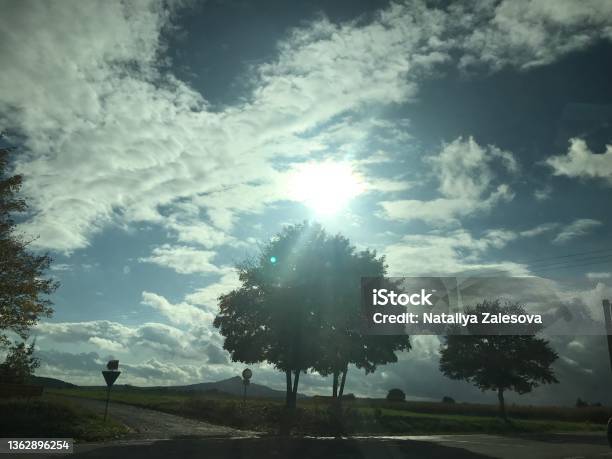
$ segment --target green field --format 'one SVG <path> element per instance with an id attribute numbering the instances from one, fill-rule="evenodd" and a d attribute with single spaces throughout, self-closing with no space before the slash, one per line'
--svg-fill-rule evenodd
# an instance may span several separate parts
<path id="1" fill-rule="evenodd" d="M 76 441 L 100 441 L 121 437 L 129 431 L 123 424 L 117 422 L 110 418 L 105 423 L 101 416 L 84 409 L 76 404 L 61 398 L 51 395 L 46 395 L 41 399 L 28 401 L 22 400 L 0 400 L 0 431 L 4 437 L 55 437 L 72 438 Z"/>
<path id="2" fill-rule="evenodd" d="M 377 399 L 360 399 L 344 402 L 341 417 L 331 407 L 329 401 L 314 398 L 299 400 L 297 412 L 288 420 L 282 400 L 249 399 L 245 405 L 240 398 L 220 394 L 175 392 L 168 390 L 121 387 L 113 390 L 111 400 L 126 403 L 228 426 L 272 433 L 277 432 L 280 424 L 292 423 L 294 433 L 319 435 L 350 434 L 423 434 L 446 433 L 515 433 L 595 431 L 604 430 L 606 421 L 612 414 L 610 409 L 601 407 L 575 408 L 508 406 L 510 420 L 506 422 L 497 417 L 497 406 L 458 403 L 454 404 L 427 402 L 389 402 Z M 77 388 L 73 389 L 48 389 L 48 393 L 99 399 L 104 400 L 106 396 L 105 388 Z"/>

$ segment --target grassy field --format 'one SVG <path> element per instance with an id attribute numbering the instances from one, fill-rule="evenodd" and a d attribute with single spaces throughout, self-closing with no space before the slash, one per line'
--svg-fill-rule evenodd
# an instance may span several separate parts
<path id="1" fill-rule="evenodd" d="M 23 400 L 0 400 L 0 431 L 4 437 L 53 437 L 72 438 L 76 441 L 99 441 L 117 438 L 127 433 L 127 429 L 124 425 L 109 418 L 106 422 L 98 415 L 60 398 L 46 395 L 44 398 L 28 402 Z"/>
<path id="2" fill-rule="evenodd" d="M 277 431 L 280 424 L 291 422 L 295 433 L 323 435 L 340 433 L 361 434 L 422 434 L 445 433 L 500 433 L 602 431 L 612 412 L 607 408 L 574 408 L 509 406 L 508 410 L 511 420 L 506 422 L 497 417 L 497 406 L 455 403 L 451 404 L 427 402 L 389 402 L 385 400 L 365 399 L 344 402 L 344 408 L 341 417 L 325 400 L 307 399 L 298 401 L 298 409 L 291 419 L 286 418 L 282 400 L 249 399 L 245 406 L 239 398 L 218 394 L 197 394 L 135 388 L 116 388 L 112 394 L 112 401 L 131 404 L 223 425 L 272 433 Z M 104 388 L 48 389 L 51 393 L 105 400 L 106 393 Z"/>

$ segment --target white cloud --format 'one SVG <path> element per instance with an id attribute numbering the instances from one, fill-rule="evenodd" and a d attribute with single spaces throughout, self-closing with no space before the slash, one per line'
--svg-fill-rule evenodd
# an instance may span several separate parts
<path id="1" fill-rule="evenodd" d="M 538 189 L 534 190 L 534 198 L 538 201 L 544 201 L 551 198 L 552 192 L 552 187 L 548 186 L 545 187 L 540 189 Z"/>
<path id="2" fill-rule="evenodd" d="M 520 232 L 520 235 L 524 237 L 535 237 L 551 231 L 561 226 L 557 223 L 543 223 L 533 228 L 526 230 Z"/>
<path id="3" fill-rule="evenodd" d="M 570 146 L 566 155 L 554 156 L 548 158 L 546 162 L 553 170 L 554 175 L 581 178 L 596 178 L 605 180 L 610 185 L 612 185 L 612 145 L 606 145 L 606 153 L 600 154 L 593 153 L 588 147 L 585 141 L 581 139 L 574 138 L 570 140 Z"/>
<path id="4" fill-rule="evenodd" d="M 177 272 L 182 274 L 205 273 L 214 273 L 219 271 L 219 268 L 211 263 L 217 253 L 211 251 L 201 250 L 187 246 L 173 246 L 167 244 L 153 249 L 151 256 L 140 258 L 139 261 L 145 263 L 153 263 L 165 267 L 173 269 Z"/>
<path id="5" fill-rule="evenodd" d="M 456 25 L 467 33 L 460 46 L 464 53 L 460 61 L 460 67 L 468 68 L 476 64 L 484 64 L 496 70 L 506 66 L 513 66 L 523 69 L 550 63 L 573 51 L 583 49 L 600 39 L 612 39 L 612 4 L 606 0 L 593 0 L 586 2 L 579 2 L 571 0 L 505 0 L 498 2 L 483 0 L 475 4 L 458 4 L 451 7 Z"/>
<path id="6" fill-rule="evenodd" d="M 127 326 L 114 322 L 102 320 L 97 321 L 58 323 L 39 323 L 35 329 L 35 336 L 48 348 L 53 345 L 61 347 L 78 345 L 80 349 L 105 350 L 127 355 L 137 354 L 141 355 L 164 356 L 168 358 L 177 357 L 185 359 L 200 359 L 209 344 L 219 345 L 221 341 L 217 333 L 210 330 L 210 322 L 203 324 L 193 323 L 188 330 L 182 330 L 170 325 L 158 323 L 147 323 L 137 326 Z"/>
<path id="7" fill-rule="evenodd" d="M 442 197 L 430 200 L 417 200 L 413 199 L 381 202 L 384 217 L 395 220 L 421 220 L 431 223 L 451 223 L 476 213 L 489 211 L 498 203 L 511 200 L 514 196 L 509 186 L 503 183 L 495 184 L 496 177 L 491 166 L 495 161 L 500 161 L 508 171 L 515 172 L 518 167 L 513 155 L 494 146 L 481 147 L 471 137 L 466 140 L 459 138 L 444 147 L 438 155 L 427 158 L 427 162 L 432 165 L 438 184 L 438 191 Z"/>
<path id="8" fill-rule="evenodd" d="M 206 307 L 210 311 L 217 311 L 218 297 L 222 294 L 228 293 L 232 290 L 240 286 L 241 284 L 238 278 L 238 274 L 235 269 L 226 267 L 222 271 L 220 279 L 216 282 L 214 282 L 204 288 L 199 289 L 194 292 L 189 294 L 185 297 L 185 301 L 197 305 Z"/>
<path id="9" fill-rule="evenodd" d="M 101 349 L 108 351 L 114 352 L 118 352 L 124 350 L 123 344 L 113 341 L 97 336 L 92 336 L 88 341 L 88 342 Z"/>
<path id="10" fill-rule="evenodd" d="M 212 314 L 190 304 L 185 302 L 174 304 L 170 303 L 167 299 L 154 293 L 146 292 L 142 292 L 142 303 L 155 309 L 169 319 L 171 323 L 176 324 L 194 325 L 199 324 L 203 325 L 207 324 L 211 325 L 214 318 Z"/>
<path id="11" fill-rule="evenodd" d="M 206 228 L 196 228 L 192 220 L 167 220 L 160 212 L 160 207 L 173 207 L 190 200 L 207 213 L 213 225 L 224 232 L 231 230 L 241 212 L 261 212 L 268 203 L 284 199 L 287 191 L 278 186 L 280 174 L 268 161 L 285 155 L 296 160 L 330 147 L 335 138 L 311 134 L 313 129 L 343 114 L 363 108 L 407 101 L 415 95 L 417 79 L 447 57 L 433 38 L 442 32 L 443 14 L 419 5 L 394 5 L 376 15 L 370 23 L 333 24 L 324 17 L 291 31 L 279 44 L 277 58 L 251 69 L 254 89 L 243 102 L 217 112 L 209 111 L 205 98 L 174 77 L 166 67 L 162 31 L 168 30 L 172 17 L 161 1 L 150 0 L 136 8 L 119 1 L 90 4 L 86 2 L 20 2 L 5 10 L 0 31 L 0 56 L 4 70 L 0 79 L 1 126 L 14 128 L 25 136 L 27 153 L 18 160 L 18 171 L 25 176 L 24 190 L 35 212 L 25 229 L 40 236 L 36 245 L 66 252 L 88 246 L 92 235 L 110 225 L 144 221 L 165 225 L 182 241 L 199 243 L 210 247 L 227 242 L 227 238 Z M 348 127 L 355 135 L 359 127 Z"/>
<path id="12" fill-rule="evenodd" d="M 524 265 L 512 262 L 491 262 L 483 261 L 483 257 L 487 250 L 494 248 L 500 248 L 509 238 L 500 237 L 501 233 L 497 232 L 481 238 L 475 238 L 465 230 L 457 230 L 444 235 L 440 235 L 435 233 L 405 236 L 398 242 L 387 246 L 384 250 L 389 267 L 390 276 L 415 276 L 496 273 L 500 275 L 506 273 L 516 276 L 528 275 L 529 271 Z"/>
<path id="13" fill-rule="evenodd" d="M 610 272 L 589 272 L 585 274 L 587 278 L 593 280 L 609 279 L 612 278 L 612 273 Z"/>
<path id="14" fill-rule="evenodd" d="M 553 243 L 560 244 L 565 243 L 573 239 L 586 235 L 594 229 L 602 224 L 600 221 L 592 219 L 577 219 L 575 221 L 561 229 L 561 230 L 553 240 Z"/>

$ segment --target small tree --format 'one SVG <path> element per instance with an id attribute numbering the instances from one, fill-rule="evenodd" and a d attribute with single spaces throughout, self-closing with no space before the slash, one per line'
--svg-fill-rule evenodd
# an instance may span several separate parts
<path id="1" fill-rule="evenodd" d="M 447 336 L 441 348 L 440 369 L 444 374 L 452 379 L 468 381 L 482 390 L 493 390 L 497 391 L 501 417 L 506 418 L 504 391 L 509 390 L 522 394 L 530 392 L 539 385 L 558 382 L 550 365 L 559 357 L 550 347 L 548 341 L 535 337 L 541 326 L 531 326 L 532 334 L 518 335 L 453 335 Z M 490 302 L 485 301 L 474 308 L 466 308 L 466 314 L 475 314 L 480 317 L 483 312 L 495 314 L 518 314 L 525 313 L 524 307 L 516 303 L 502 305 L 499 300 Z M 467 328 L 471 333 L 478 332 L 478 324 L 471 329 Z"/>
<path id="2" fill-rule="evenodd" d="M 28 346 L 24 342 L 16 343 L 9 348 L 9 352 L 4 362 L 0 366 L 0 383 L 24 384 L 34 374 L 34 370 L 40 365 L 39 360 L 33 356 L 35 348 L 35 342 Z"/>
<path id="3" fill-rule="evenodd" d="M 398 402 L 404 402 L 406 398 L 405 392 L 398 388 L 394 388 L 389 390 L 387 395 L 386 397 L 387 401 Z"/>
<path id="4" fill-rule="evenodd" d="M 42 317 L 49 317 L 52 312 L 51 303 L 48 297 L 59 286 L 55 281 L 44 277 L 49 266 L 51 261 L 50 256 L 34 254 L 28 250 L 29 242 L 16 232 L 16 225 L 12 215 L 25 211 L 27 207 L 25 201 L 17 196 L 22 180 L 20 175 L 8 175 L 9 150 L 0 148 L 0 348 L 5 348 L 10 344 L 6 332 L 10 331 L 26 339 L 31 328 Z"/>

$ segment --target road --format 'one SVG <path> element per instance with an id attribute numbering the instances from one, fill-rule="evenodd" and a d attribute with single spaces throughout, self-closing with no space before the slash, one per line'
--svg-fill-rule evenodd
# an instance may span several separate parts
<path id="1" fill-rule="evenodd" d="M 256 432 L 243 431 L 223 426 L 216 425 L 161 412 L 120 403 L 110 402 L 109 407 L 109 416 L 127 425 L 131 430 L 127 438 L 133 440 L 167 439 L 205 437 L 253 437 Z M 75 397 L 64 397 L 94 412 L 104 413 L 105 401 Z"/>
<path id="2" fill-rule="evenodd" d="M 315 437 L 295 438 L 260 436 L 253 432 L 242 431 L 123 404 L 111 403 L 109 410 L 113 417 L 123 422 L 133 430 L 125 440 L 105 443 L 93 443 L 76 445 L 74 455 L 79 458 L 148 459 L 174 458 L 189 459 L 252 459 L 267 458 L 317 459 L 336 458 L 391 459 L 449 458 L 466 459 L 489 458 L 527 459 L 536 458 L 612 458 L 612 450 L 608 445 L 604 434 L 547 434 L 516 436 L 478 435 L 452 435 L 373 437 L 329 438 Z M 78 399 L 78 403 L 98 412 L 103 411 L 104 403 L 96 400 Z M 44 457 L 39 454 L 31 457 L 36 458 Z M 19 455 L 24 459 L 30 455 Z"/>

